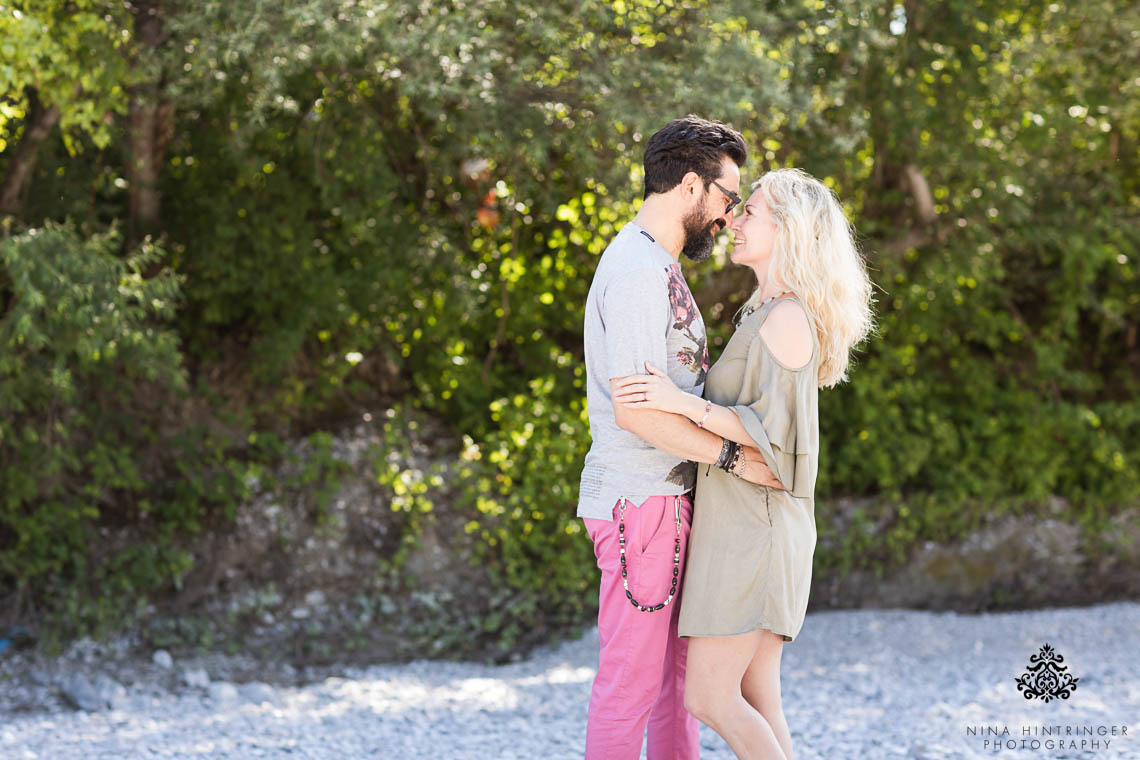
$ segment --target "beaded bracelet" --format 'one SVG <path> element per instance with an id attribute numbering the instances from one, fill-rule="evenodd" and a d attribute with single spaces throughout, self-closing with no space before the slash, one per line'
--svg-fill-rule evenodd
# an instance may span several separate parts
<path id="1" fill-rule="evenodd" d="M 732 473 L 736 463 L 742 455 L 743 451 L 743 446 L 737 442 L 733 442 L 733 450 L 730 458 L 725 468 L 727 472 Z"/>
<path id="2" fill-rule="evenodd" d="M 708 417 L 711 410 L 712 403 L 711 400 L 706 400 L 706 403 L 704 413 L 701 419 L 697 424 L 698 427 L 702 429 L 704 428 L 704 424 Z"/>
<path id="3" fill-rule="evenodd" d="M 743 466 L 741 466 L 739 474 L 737 471 L 737 465 L 743 463 L 743 446 L 738 445 L 731 462 L 726 469 L 731 474 L 738 478 L 742 478 L 743 474 Z"/>

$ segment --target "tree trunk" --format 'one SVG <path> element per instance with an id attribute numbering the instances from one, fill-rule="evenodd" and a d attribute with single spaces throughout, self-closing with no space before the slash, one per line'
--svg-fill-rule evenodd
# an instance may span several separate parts
<path id="1" fill-rule="evenodd" d="M 148 234 L 158 232 L 161 226 L 161 196 L 158 187 L 167 144 L 172 133 L 173 121 L 173 103 L 154 97 L 158 87 L 151 85 L 141 85 L 133 91 L 129 107 L 130 157 L 127 173 L 129 184 L 129 218 L 132 238 L 136 240 Z"/>
<path id="2" fill-rule="evenodd" d="M 129 116 L 129 137 L 130 155 L 126 171 L 129 184 L 129 229 L 132 242 L 161 229 L 161 196 L 158 188 L 166 148 L 173 131 L 174 109 L 173 103 L 163 97 L 164 77 L 158 73 L 154 79 L 133 86 L 130 91 Z M 159 12 L 160 0 L 141 0 L 132 4 L 131 8 L 140 45 L 140 65 L 147 65 L 165 38 Z"/>
<path id="3" fill-rule="evenodd" d="M 918 219 L 922 224 L 929 224 L 937 219 L 934 201 L 929 184 L 922 172 L 913 164 L 906 164 L 903 169 L 903 174 L 906 186 L 910 193 L 915 205 L 915 212 Z"/>
<path id="4" fill-rule="evenodd" d="M 31 177 L 37 160 L 39 147 L 49 135 L 59 121 L 61 115 L 57 106 L 43 107 L 34 88 L 29 87 L 26 91 L 29 104 L 29 112 L 22 138 L 0 187 L 0 215 L 18 215 L 21 209 L 23 192 Z"/>

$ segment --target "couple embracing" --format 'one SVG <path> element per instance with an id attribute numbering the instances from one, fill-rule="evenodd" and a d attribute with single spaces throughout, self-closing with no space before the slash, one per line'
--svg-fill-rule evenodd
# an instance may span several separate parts
<path id="1" fill-rule="evenodd" d="M 747 151 L 742 135 L 725 124 L 690 116 L 669 123 L 650 138 L 644 155 L 645 193 L 643 205 L 602 254 L 586 302 L 584 332 L 588 412 L 592 442 L 582 472 L 577 513 L 592 540 L 601 574 L 599 614 L 600 657 L 589 703 L 586 760 L 637 760 L 648 727 L 648 760 L 698 758 L 698 718 L 719 732 L 740 759 L 793 760 L 793 750 L 780 696 L 780 650 L 798 634 L 805 618 L 816 538 L 813 497 L 818 451 L 817 390 L 845 380 L 850 351 L 872 331 L 871 286 L 848 221 L 834 193 L 803 171 L 780 168 L 755 181 L 746 201 L 738 193 Z M 734 234 L 733 263 L 752 268 L 758 284 L 737 318 L 735 332 L 711 368 L 704 322 L 681 271 L 680 254 L 698 263 L 710 257 L 717 234 L 726 228 Z"/>

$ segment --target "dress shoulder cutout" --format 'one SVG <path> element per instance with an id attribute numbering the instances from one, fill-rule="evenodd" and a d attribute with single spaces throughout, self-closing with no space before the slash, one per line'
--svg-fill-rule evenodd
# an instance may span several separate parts
<path id="1" fill-rule="evenodd" d="M 758 338 L 779 366 L 792 371 L 806 369 L 811 366 L 817 353 L 817 349 L 814 323 L 807 309 L 798 298 L 793 296 L 775 300 L 766 310 L 763 318 L 756 328 Z M 790 301 L 796 303 L 798 308 L 788 305 L 781 308 L 780 304 Z"/>

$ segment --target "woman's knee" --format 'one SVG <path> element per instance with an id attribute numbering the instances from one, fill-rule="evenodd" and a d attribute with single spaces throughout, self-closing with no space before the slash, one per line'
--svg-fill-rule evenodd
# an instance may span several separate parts
<path id="1" fill-rule="evenodd" d="M 779 658 L 780 654 L 778 643 L 774 649 L 759 650 L 745 673 L 741 683 L 741 692 L 747 702 L 767 717 L 773 717 L 782 711 Z"/>
<path id="2" fill-rule="evenodd" d="M 684 695 L 684 707 L 690 714 L 698 720 L 708 725 L 714 725 L 714 720 L 715 710 L 712 706 L 712 701 L 706 698 L 705 694 L 695 694 L 687 689 Z"/>
<path id="3" fill-rule="evenodd" d="M 782 701 L 778 683 L 774 688 L 770 686 L 761 686 L 754 683 L 750 684 L 746 681 L 742 685 L 742 695 L 748 703 L 770 721 L 782 713 Z"/>
<path id="4" fill-rule="evenodd" d="M 684 696 L 684 706 L 688 712 L 699 720 L 711 726 L 715 726 L 718 721 L 718 717 L 724 713 L 726 708 L 734 697 L 739 699 L 739 694 L 735 695 L 729 694 L 715 684 L 701 681 L 686 680 Z"/>

